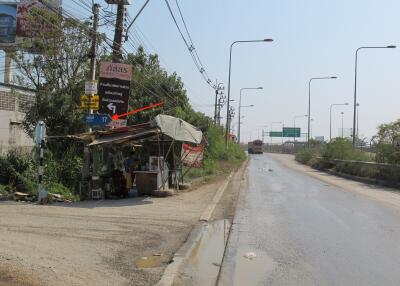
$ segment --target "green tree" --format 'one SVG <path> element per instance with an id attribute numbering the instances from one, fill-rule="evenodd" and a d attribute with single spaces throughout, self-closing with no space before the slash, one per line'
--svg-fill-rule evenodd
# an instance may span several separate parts
<path id="1" fill-rule="evenodd" d="M 378 132 L 375 138 L 376 144 L 376 161 L 379 162 L 400 164 L 400 146 L 396 146 L 400 141 L 400 119 L 397 121 L 380 125 L 378 128 Z"/>

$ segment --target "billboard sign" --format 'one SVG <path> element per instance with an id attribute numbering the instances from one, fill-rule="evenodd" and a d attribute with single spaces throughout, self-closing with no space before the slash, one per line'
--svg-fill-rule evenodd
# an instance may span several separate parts
<path id="1" fill-rule="evenodd" d="M 126 64 L 107 62 L 101 62 L 100 69 L 100 76 L 98 86 L 98 94 L 100 97 L 100 103 L 99 112 L 103 114 L 108 114 L 111 116 L 126 113 L 128 108 L 128 104 L 132 72 L 132 66 Z"/>
<path id="2" fill-rule="evenodd" d="M 301 130 L 300 128 L 284 127 L 283 128 L 283 137 L 301 137 Z"/>
<path id="3" fill-rule="evenodd" d="M 81 109 L 89 109 L 98 110 L 99 108 L 99 96 L 97 95 L 82 95 L 81 98 Z"/>
<path id="4" fill-rule="evenodd" d="M 95 81 L 86 81 L 85 84 L 85 94 L 88 95 L 93 95 L 98 93 L 97 86 L 97 81 L 93 80 Z"/>
<path id="5" fill-rule="evenodd" d="M 96 125 L 94 126 L 106 125 L 110 123 L 111 121 L 111 119 L 109 115 L 107 114 L 85 114 L 83 118 L 83 122 L 88 125 Z"/>
<path id="6" fill-rule="evenodd" d="M 270 131 L 269 133 L 269 137 L 283 137 L 283 132 L 277 131 Z"/>
<path id="7" fill-rule="evenodd" d="M 203 167 L 204 150 L 204 146 L 202 145 L 197 146 L 193 147 L 185 143 L 183 144 L 182 145 L 182 163 L 184 166 L 188 166 L 196 168 L 200 168 Z"/>
<path id="8" fill-rule="evenodd" d="M 4 48 L 7 47 L 12 46 L 15 44 L 16 38 L 16 25 L 17 5 L 15 4 L 0 4 L 0 48 Z"/>
<path id="9" fill-rule="evenodd" d="M 61 14 L 62 0 L 21 0 L 17 7 L 16 22 L 17 22 L 16 27 L 17 43 L 25 49 L 34 51 L 45 39 L 54 38 L 57 34 L 61 32 Z"/>

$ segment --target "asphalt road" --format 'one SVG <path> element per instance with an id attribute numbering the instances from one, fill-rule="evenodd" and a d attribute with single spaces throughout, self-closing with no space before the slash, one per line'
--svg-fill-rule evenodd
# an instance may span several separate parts
<path id="1" fill-rule="evenodd" d="M 249 174 L 240 198 L 237 211 L 222 268 L 219 285 L 400 285 L 400 209 L 351 191 L 345 190 L 312 177 L 303 172 L 286 167 L 271 156 L 265 155 L 253 155 L 249 167 Z"/>

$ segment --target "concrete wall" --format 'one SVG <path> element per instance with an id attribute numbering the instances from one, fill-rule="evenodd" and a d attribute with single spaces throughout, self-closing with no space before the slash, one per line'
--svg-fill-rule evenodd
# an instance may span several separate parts
<path id="1" fill-rule="evenodd" d="M 25 116 L 25 112 L 34 101 L 34 93 L 26 91 L 13 89 L 6 87 L 0 86 L 0 153 L 4 153 L 13 148 L 16 148 L 28 151 L 34 146 L 33 141 L 24 131 L 22 127 L 22 122 Z"/>

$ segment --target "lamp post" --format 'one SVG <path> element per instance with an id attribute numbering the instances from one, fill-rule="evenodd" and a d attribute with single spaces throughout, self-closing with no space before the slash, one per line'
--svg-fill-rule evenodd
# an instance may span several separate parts
<path id="1" fill-rule="evenodd" d="M 304 117 L 308 117 L 307 113 L 306 115 L 300 115 L 294 116 L 293 122 L 294 122 L 293 126 L 295 131 L 296 125 L 296 118 Z M 295 132 L 293 135 L 294 145 L 295 143 Z"/>
<path id="2" fill-rule="evenodd" d="M 262 87 L 254 87 L 250 88 L 241 88 L 240 90 L 239 107 L 239 117 L 238 134 L 238 141 L 240 144 L 240 138 L 241 133 L 240 135 L 241 128 L 240 130 L 241 126 L 240 124 L 241 118 L 241 107 L 242 109 L 241 103 L 242 91 L 245 90 L 259 90 L 264 88 Z"/>
<path id="3" fill-rule="evenodd" d="M 227 118 L 230 116 L 229 115 L 230 95 L 230 91 L 231 73 L 232 53 L 232 49 L 235 44 L 240 43 L 246 43 L 265 42 L 271 42 L 274 40 L 272 39 L 264 39 L 260 40 L 250 40 L 238 41 L 234 41 L 230 46 L 229 68 L 228 87 L 228 92 L 227 111 Z M 226 150 L 228 145 L 229 127 L 229 123 L 228 119 L 227 119 L 226 123 L 226 128 L 225 145 Z"/>
<path id="4" fill-rule="evenodd" d="M 312 124 L 314 120 L 312 117 L 310 120 L 310 134 L 312 140 Z"/>
<path id="5" fill-rule="evenodd" d="M 392 48 L 396 48 L 396 46 L 394 45 L 391 45 L 387 46 L 376 46 L 364 47 L 360 47 L 356 50 L 355 57 L 355 73 L 354 92 L 354 103 L 353 122 L 353 130 L 352 134 L 353 148 L 355 148 L 356 138 L 356 121 L 357 101 L 357 74 L 358 56 L 358 52 L 362 49 L 379 49 Z"/>
<path id="6" fill-rule="evenodd" d="M 330 138 L 329 142 L 331 142 L 332 138 L 332 107 L 334 106 L 338 106 L 349 105 L 349 103 L 343 103 L 339 104 L 331 104 L 330 107 Z"/>
<path id="7" fill-rule="evenodd" d="M 357 116 L 356 120 L 357 124 L 357 130 L 356 135 L 358 140 L 359 136 L 359 108 L 360 104 L 358 103 L 356 104 L 357 110 Z"/>
<path id="8" fill-rule="evenodd" d="M 344 126 L 344 112 L 341 112 L 341 120 L 342 124 L 341 137 L 344 138 L 344 130 L 343 132 Z"/>
<path id="9" fill-rule="evenodd" d="M 333 79 L 337 79 L 337 77 L 336 76 L 333 76 L 329 77 L 319 77 L 311 78 L 309 81 L 309 90 L 308 107 L 308 128 L 307 139 L 307 143 L 308 149 L 310 146 L 310 121 L 311 103 L 311 82 L 314 80 L 318 80 Z"/>

